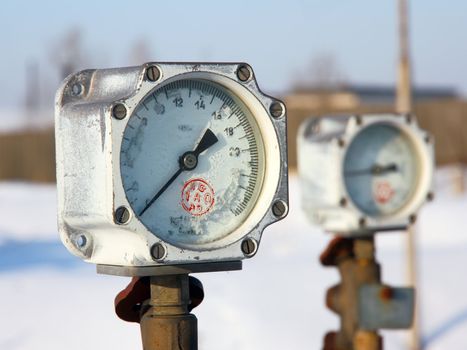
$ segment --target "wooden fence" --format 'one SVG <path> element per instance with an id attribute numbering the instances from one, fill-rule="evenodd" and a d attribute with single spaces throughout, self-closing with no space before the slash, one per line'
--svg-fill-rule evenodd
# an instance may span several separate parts
<path id="1" fill-rule="evenodd" d="M 44 130 L 31 130 L 19 131 L 0 135 L 0 180 L 12 180 L 42 182 L 55 182 L 55 153 L 54 136 L 52 128 Z"/>

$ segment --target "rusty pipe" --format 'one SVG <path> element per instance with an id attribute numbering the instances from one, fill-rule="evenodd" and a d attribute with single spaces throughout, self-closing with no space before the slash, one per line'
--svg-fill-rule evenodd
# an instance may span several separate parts
<path id="1" fill-rule="evenodd" d="M 141 317 L 140 324 L 143 347 L 144 350 L 198 350 L 197 327 L 197 320 L 195 316 L 189 313 L 190 296 L 189 291 L 189 282 L 188 275 L 168 275 L 166 276 L 155 276 L 151 277 L 150 282 L 151 295 L 144 313 Z"/>

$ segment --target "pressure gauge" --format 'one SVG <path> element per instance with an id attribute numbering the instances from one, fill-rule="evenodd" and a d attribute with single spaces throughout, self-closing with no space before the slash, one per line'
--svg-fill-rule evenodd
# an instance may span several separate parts
<path id="1" fill-rule="evenodd" d="M 285 125 L 285 107 L 282 102 L 265 95 L 259 90 L 250 67 L 245 64 L 200 64 L 152 63 L 139 67 L 105 70 L 84 71 L 68 77 L 57 95 L 56 126 L 57 152 L 57 176 L 59 196 L 59 227 L 64 243 L 72 252 L 93 263 L 122 266 L 143 266 L 238 260 L 255 255 L 264 227 L 286 216 L 288 206 Z"/>
<path id="2" fill-rule="evenodd" d="M 416 148 L 408 135 L 395 126 L 386 124 L 377 124 L 369 126 L 356 135 L 347 148 L 344 160 L 344 184 L 349 196 L 357 207 L 364 213 L 371 216 L 387 216 L 397 212 L 411 199 L 417 186 L 417 181 L 420 175 L 419 159 Z"/>
<path id="3" fill-rule="evenodd" d="M 389 115 L 367 115 L 351 117 L 333 117 L 312 119 L 303 124 L 300 130 L 298 142 L 299 169 L 303 193 L 302 204 L 306 212 L 313 221 L 321 225 L 328 231 L 344 234 L 361 234 L 383 230 L 400 229 L 405 227 L 415 220 L 417 212 L 424 201 L 432 197 L 432 176 L 434 164 L 432 137 L 419 128 L 413 116 Z"/>
<path id="4" fill-rule="evenodd" d="M 143 100 L 130 117 L 123 134 L 120 157 L 121 175 L 126 196 L 133 212 L 149 230 L 165 241 L 182 246 L 193 246 L 212 243 L 223 239 L 246 221 L 259 197 L 265 173 L 265 153 L 263 139 L 255 118 L 243 102 L 220 84 L 208 80 L 181 78 L 158 88 Z"/>

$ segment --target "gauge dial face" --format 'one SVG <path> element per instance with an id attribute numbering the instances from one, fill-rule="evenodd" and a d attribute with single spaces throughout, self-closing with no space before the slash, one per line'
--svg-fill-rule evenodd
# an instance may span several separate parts
<path id="1" fill-rule="evenodd" d="M 261 191 L 265 169 L 263 140 L 254 116 L 244 103 L 232 92 L 218 83 L 202 79 L 180 79 L 156 88 L 139 104 L 129 119 L 123 135 L 120 158 L 122 180 L 126 195 L 135 215 L 151 232 L 161 239 L 179 247 L 202 245 L 216 241 L 228 236 L 245 221 L 254 207 Z"/>
<path id="2" fill-rule="evenodd" d="M 418 166 L 418 157 L 414 146 L 408 136 L 397 127 L 387 124 L 374 124 L 364 129 L 356 135 L 349 146 L 344 159 L 344 180 L 347 191 L 354 204 L 367 215 L 376 217 L 390 215 L 399 210 L 410 201 L 417 185 Z"/>

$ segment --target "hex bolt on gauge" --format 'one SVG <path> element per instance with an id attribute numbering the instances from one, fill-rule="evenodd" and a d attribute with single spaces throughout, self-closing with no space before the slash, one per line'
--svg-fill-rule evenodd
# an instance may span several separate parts
<path id="1" fill-rule="evenodd" d="M 241 260 L 255 255 L 265 227 L 285 217 L 288 206 L 286 124 L 286 111 L 283 103 L 262 93 L 259 89 L 251 67 L 243 63 L 149 63 L 138 67 L 82 71 L 67 78 L 57 93 L 55 114 L 59 229 L 63 243 L 69 251 L 86 261 L 96 264 L 99 273 L 129 276 L 152 276 L 147 288 L 160 291 L 165 282 L 156 276 L 185 275 L 194 272 L 220 271 L 241 269 Z M 174 279 L 170 283 L 186 289 L 186 279 Z M 77 237 L 86 237 L 86 244 L 77 244 Z"/>
<path id="2" fill-rule="evenodd" d="M 434 164 L 434 154 L 432 137 L 418 127 L 414 116 L 384 114 L 341 117 L 329 117 L 310 119 L 301 126 L 298 137 L 298 157 L 299 173 L 302 190 L 302 207 L 312 222 L 321 226 L 324 230 L 339 235 L 329 245 L 320 258 L 324 266 L 338 267 L 342 282 L 328 290 L 327 306 L 341 317 L 341 331 L 326 334 L 324 345 L 324 350 L 347 349 L 363 349 L 374 350 L 382 348 L 382 339 L 378 333 L 378 329 L 405 329 L 411 326 L 414 313 L 414 288 L 394 288 L 381 284 L 380 267 L 375 258 L 374 234 L 380 231 L 401 230 L 414 223 L 418 211 L 423 203 L 433 198 L 432 183 Z"/>

